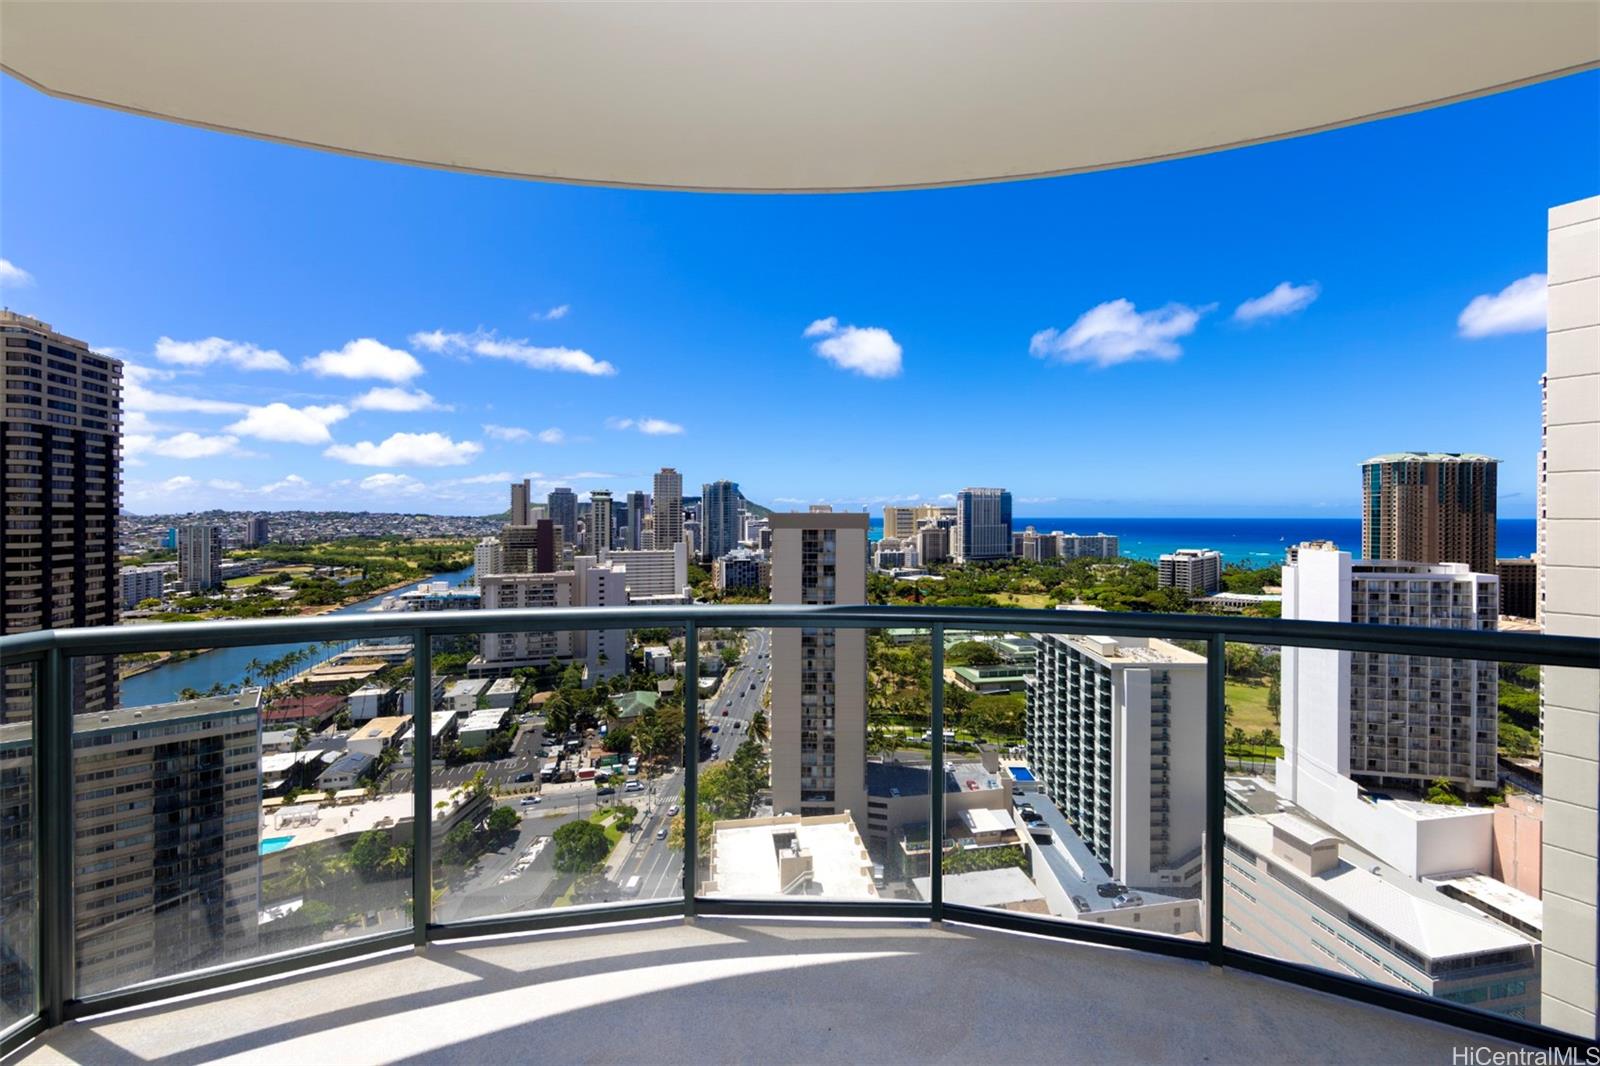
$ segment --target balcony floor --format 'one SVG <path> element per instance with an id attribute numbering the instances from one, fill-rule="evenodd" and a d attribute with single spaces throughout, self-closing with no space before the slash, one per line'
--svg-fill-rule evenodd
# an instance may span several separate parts
<path id="1" fill-rule="evenodd" d="M 1457 1030 L 1246 974 L 1156 956 L 965 927 L 916 924 L 704 919 L 691 926 L 677 921 L 431 945 L 423 954 L 401 952 L 66 1025 L 19 1052 L 24 1063 L 261 1062 L 281 1063 L 730 1062 L 1227 1062 L 1243 1060 L 1314 1062 L 1450 1062 L 1450 1048 L 1489 1042 Z"/>

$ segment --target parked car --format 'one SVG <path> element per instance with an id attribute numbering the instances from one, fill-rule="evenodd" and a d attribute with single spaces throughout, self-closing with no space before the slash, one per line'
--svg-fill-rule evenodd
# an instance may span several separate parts
<path id="1" fill-rule="evenodd" d="M 609 786 L 603 786 L 596 789 L 596 796 L 599 797 L 612 796 L 616 794 L 616 788 Z"/>
<path id="2" fill-rule="evenodd" d="M 514 779 L 514 783 L 526 783 L 534 781 L 534 774 L 530 772 L 527 772 L 516 775 Z"/>

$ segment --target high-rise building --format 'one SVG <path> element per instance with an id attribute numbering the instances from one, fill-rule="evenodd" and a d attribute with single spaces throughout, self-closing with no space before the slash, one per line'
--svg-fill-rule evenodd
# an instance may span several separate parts
<path id="1" fill-rule="evenodd" d="M 224 552 L 222 527 L 214 523 L 204 522 L 189 522 L 180 526 L 178 542 L 179 584 L 184 592 L 198 592 L 216 589 L 221 586 L 221 566 Z"/>
<path id="2" fill-rule="evenodd" d="M 683 538 L 684 515 L 682 497 L 682 477 L 675 469 L 663 467 L 653 478 L 653 529 L 650 547 L 659 550 L 666 550 Z"/>
<path id="3" fill-rule="evenodd" d="M 1600 636 L 1600 539 L 1595 536 L 1600 461 L 1600 309 L 1594 295 L 1600 287 L 1600 264 L 1594 251 L 1600 238 L 1600 196 L 1551 208 L 1548 220 L 1548 322 L 1539 537 L 1542 627 L 1547 634 Z M 1600 895 L 1597 818 L 1600 805 L 1596 718 L 1600 713 L 1600 682 L 1594 669 L 1545 667 L 1541 687 L 1544 812 L 1542 847 L 1544 922 L 1541 1022 L 1562 1030 L 1590 1037 L 1596 1036 L 1597 961 L 1600 951 L 1595 902 Z"/>
<path id="4" fill-rule="evenodd" d="M 590 554 L 603 555 L 613 547 L 616 524 L 613 507 L 613 499 L 610 490 L 596 489 L 590 493 L 590 512 L 587 530 L 587 547 Z"/>
<path id="5" fill-rule="evenodd" d="M 74 716 L 74 869 L 75 970 L 79 993 L 94 993 L 148 979 L 179 974 L 253 954 L 257 939 L 260 775 L 260 689 L 247 689 L 238 694 Z"/>
<path id="6" fill-rule="evenodd" d="M 1050 796 L 1094 855 L 1128 885 L 1158 890 L 1199 885 L 1207 768 L 1197 754 L 1205 745 L 1206 660 L 1201 656 L 1160 639 L 1040 634 L 1034 673 L 1028 678 L 1025 733 L 1030 765 Z"/>
<path id="7" fill-rule="evenodd" d="M 925 522 L 916 531 L 914 542 L 920 565 L 925 565 L 948 561 L 951 557 L 952 537 L 954 519 Z"/>
<path id="8" fill-rule="evenodd" d="M 621 676 L 627 672 L 627 628 L 593 629 L 575 632 L 575 653 L 581 655 L 585 665 L 586 683 Z M 580 596 L 579 607 L 614 607 L 627 605 L 626 566 L 611 562 L 600 562 L 593 555 L 578 556 L 575 561 L 575 590 Z"/>
<path id="9" fill-rule="evenodd" d="M 1382 842 L 1372 840 L 1351 811 L 1358 798 L 1350 784 L 1421 790 L 1441 778 L 1469 790 L 1493 789 L 1497 784 L 1498 672 L 1495 662 L 1285 646 L 1281 652 L 1281 728 L 1284 752 L 1277 771 L 1278 794 L 1387 859 Z M 1498 583 L 1495 576 L 1472 573 L 1465 564 L 1352 560 L 1350 552 L 1301 546 L 1296 562 L 1283 566 L 1283 618 L 1290 619 L 1474 630 L 1495 630 L 1498 611 Z"/>
<path id="10" fill-rule="evenodd" d="M 1499 460 L 1481 454 L 1402 452 L 1375 456 L 1362 464 L 1362 558 L 1370 560 L 1383 559 L 1422 563 L 1456 562 L 1465 563 L 1474 573 L 1493 574 L 1496 556 L 1497 472 Z"/>
<path id="11" fill-rule="evenodd" d="M 499 538 L 494 536 L 485 536 L 478 541 L 474 549 L 474 578 L 500 573 L 502 569 L 501 543 Z"/>
<path id="12" fill-rule="evenodd" d="M 1190 548 L 1159 556 L 1158 564 L 1158 583 L 1160 587 L 1173 587 L 1191 595 L 1209 595 L 1221 589 L 1222 554 L 1215 550 Z"/>
<path id="13" fill-rule="evenodd" d="M 511 483 L 511 497 L 507 525 L 533 525 L 534 517 L 532 510 L 531 481 L 525 478 L 520 484 L 515 482 Z"/>
<path id="14" fill-rule="evenodd" d="M 771 775 L 774 812 L 815 815 L 851 812 L 859 825 L 865 822 L 866 634 L 861 630 L 777 627 L 772 638 L 771 729 Z M 779 604 L 858 604 L 865 603 L 868 517 L 865 513 L 831 513 L 813 510 L 807 513 L 774 513 L 770 519 L 773 538 L 772 567 L 772 602 Z"/>
<path id="15" fill-rule="evenodd" d="M 1534 619 L 1538 617 L 1539 564 L 1536 558 L 1514 558 L 1496 560 L 1496 573 L 1499 579 L 1500 597 L 1499 613 L 1503 617 Z"/>
<path id="16" fill-rule="evenodd" d="M 551 490 L 547 497 L 549 519 L 554 522 L 565 545 L 576 547 L 579 543 L 577 495 L 570 487 L 558 487 Z"/>
<path id="17" fill-rule="evenodd" d="M 486 576 L 478 581 L 482 610 L 576 606 L 578 595 L 574 589 L 575 573 L 569 570 L 542 572 L 523 571 Z M 480 635 L 479 642 L 482 674 L 505 674 L 516 668 L 542 665 L 572 657 L 574 645 L 572 631 L 551 632 L 485 633 Z M 469 674 L 477 672 L 471 664 Z"/>
<path id="18" fill-rule="evenodd" d="M 923 523 L 945 518 L 953 521 L 956 515 L 956 508 L 930 504 L 921 504 L 913 506 L 884 506 L 882 537 L 892 537 L 904 540 L 909 539 Z"/>
<path id="19" fill-rule="evenodd" d="M 165 570 L 161 568 L 150 566 L 144 567 L 123 567 L 119 572 L 120 602 L 123 609 L 132 609 L 145 599 L 162 599 Z"/>
<path id="20" fill-rule="evenodd" d="M 549 573 L 560 569 L 563 556 L 563 544 L 560 528 L 553 519 L 539 517 L 531 526 L 502 526 L 499 541 L 498 572 L 511 574 L 530 573 Z"/>
<path id="21" fill-rule="evenodd" d="M 636 551 L 651 547 L 645 536 L 645 518 L 649 512 L 649 495 L 641 490 L 629 491 L 626 498 L 627 518 L 627 530 L 623 540 L 623 548 Z"/>
<path id="22" fill-rule="evenodd" d="M 743 532 L 740 517 L 743 498 L 736 483 L 726 480 L 703 484 L 700 508 L 701 516 L 701 533 L 699 545 L 699 555 L 702 560 L 713 560 L 721 558 L 738 546 Z"/>
<path id="23" fill-rule="evenodd" d="M 91 352 L 86 343 L 58 332 L 45 322 L 10 311 L 0 311 L 0 337 L 4 337 L 4 505 L 0 510 L 0 564 L 5 583 L 0 602 L 0 627 L 8 634 L 51 628 L 115 625 L 119 615 L 116 547 L 120 492 L 121 362 Z M 89 712 L 109 709 L 118 703 L 115 658 L 74 658 L 73 704 Z M 6 670 L 4 720 L 17 720 L 31 714 L 33 683 L 28 669 Z"/>
<path id="24" fill-rule="evenodd" d="M 686 602 L 686 591 L 688 587 L 687 561 L 687 546 L 681 540 L 667 550 L 620 550 L 610 553 L 610 561 L 626 569 L 625 581 L 630 603 L 675 601 Z"/>
<path id="25" fill-rule="evenodd" d="M 258 547 L 270 542 L 270 522 L 267 515 L 248 515 L 245 521 L 243 543 L 244 547 Z"/>
<path id="26" fill-rule="evenodd" d="M 956 516 L 951 548 L 955 561 L 964 562 L 1003 558 L 1010 555 L 1012 547 L 1012 498 L 1010 492 L 1001 488 L 965 488 L 957 494 Z"/>
<path id="27" fill-rule="evenodd" d="M 771 565 L 764 553 L 744 547 L 738 547 L 713 562 L 713 582 L 718 591 L 741 590 L 762 590 L 770 587 L 771 577 Z"/>

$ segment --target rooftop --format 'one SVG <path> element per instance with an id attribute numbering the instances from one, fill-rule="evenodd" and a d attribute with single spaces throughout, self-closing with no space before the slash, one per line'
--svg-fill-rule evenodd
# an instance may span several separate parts
<path id="1" fill-rule="evenodd" d="M 928 765 L 868 761 L 866 782 L 868 794 L 875 796 L 915 796 L 928 794 L 929 769 Z M 945 788 L 947 793 L 1002 788 L 1002 783 L 999 775 L 984 768 L 981 763 L 966 762 L 962 763 L 947 763 L 945 773 Z"/>
<path id="2" fill-rule="evenodd" d="M 1485 455 L 1474 453 L 1453 453 L 1405 451 L 1386 453 L 1368 458 L 1364 463 L 1387 463 L 1412 461 L 1421 462 L 1490 462 L 1497 463 L 1502 460 Z"/>
<path id="3" fill-rule="evenodd" d="M 390 716 L 388 717 L 376 717 L 356 729 L 351 735 L 351 740 L 385 740 L 395 737 L 410 726 L 410 717 L 400 716 Z"/>
<path id="4" fill-rule="evenodd" d="M 1043 906 L 1045 897 L 1023 870 L 1014 866 L 960 874 L 945 874 L 943 881 L 943 896 L 946 903 L 985 907 L 1005 907 L 1028 903 Z M 913 884 L 920 898 L 929 899 L 932 879 L 926 877 L 913 878 Z"/>
<path id="5" fill-rule="evenodd" d="M 872 862 L 849 814 L 810 817 L 788 816 L 719 821 L 715 827 L 711 849 L 711 885 L 707 895 L 750 898 L 794 894 L 858 899 L 878 896 L 872 873 Z M 809 858 L 809 877 L 800 879 L 784 870 L 780 858 L 786 854 Z"/>

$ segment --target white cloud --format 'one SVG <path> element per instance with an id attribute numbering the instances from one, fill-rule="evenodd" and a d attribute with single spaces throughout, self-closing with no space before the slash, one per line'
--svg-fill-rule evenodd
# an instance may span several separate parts
<path id="1" fill-rule="evenodd" d="M 684 434 L 685 428 L 680 424 L 658 418 L 613 418 L 606 419 L 607 427 L 616 430 L 635 430 L 646 435 L 659 436 Z"/>
<path id="2" fill-rule="evenodd" d="M 352 445 L 335 444 L 322 453 L 327 457 L 362 466 L 420 466 L 433 467 L 465 464 L 482 450 L 482 445 L 469 441 L 457 442 L 438 432 L 416 433 L 401 432 L 392 435 L 380 443 L 365 441 Z"/>
<path id="3" fill-rule="evenodd" d="M 358 410 L 370 410 L 394 412 L 412 412 L 426 410 L 449 409 L 437 403 L 430 394 L 422 390 L 409 390 L 397 387 L 375 387 L 351 401 L 351 408 Z"/>
<path id="4" fill-rule="evenodd" d="M 1141 359 L 1174 360 L 1182 354 L 1176 339 L 1192 334 L 1202 315 L 1213 309 L 1214 305 L 1197 308 L 1175 303 L 1147 312 L 1139 312 L 1130 300 L 1118 299 L 1100 304 L 1086 312 L 1065 332 L 1052 328 L 1034 333 L 1029 350 L 1032 355 L 1058 362 L 1074 363 L 1085 362 L 1104 367 Z"/>
<path id="5" fill-rule="evenodd" d="M 1018 497 L 1016 502 L 1027 504 L 1036 504 L 1053 503 L 1058 502 L 1058 497 L 1051 496 L 1047 497 Z"/>
<path id="6" fill-rule="evenodd" d="M 497 472 L 481 474 L 455 479 L 457 484 L 468 485 L 508 483 L 514 479 L 512 474 L 506 470 Z"/>
<path id="7" fill-rule="evenodd" d="M 529 440 L 533 434 L 524 428 L 491 424 L 484 424 L 482 428 L 485 434 L 493 439 L 513 442 Z"/>
<path id="8" fill-rule="evenodd" d="M 408 475 L 384 472 L 371 475 L 361 480 L 357 485 L 362 491 L 382 495 L 406 495 L 420 493 L 426 487 L 423 483 Z"/>
<path id="9" fill-rule="evenodd" d="M 122 428 L 124 436 L 140 434 L 152 434 L 171 430 L 171 426 L 151 420 L 143 410 L 131 410 L 125 412 L 122 419 Z"/>
<path id="10" fill-rule="evenodd" d="M 179 412 L 209 414 L 233 414 L 248 411 L 249 405 L 242 403 L 207 399 L 155 392 L 145 386 L 145 382 L 172 379 L 176 372 L 125 362 L 123 384 L 123 406 L 125 412 Z"/>
<path id="11" fill-rule="evenodd" d="M 211 488 L 224 491 L 237 492 L 241 492 L 248 491 L 243 483 L 235 480 L 225 479 L 209 479 L 206 484 Z"/>
<path id="12" fill-rule="evenodd" d="M 1502 334 L 1542 330 L 1546 328 L 1547 281 L 1546 274 L 1532 274 L 1512 282 L 1497 294 L 1484 294 L 1475 296 L 1457 318 L 1461 337 L 1478 338 Z"/>
<path id="13" fill-rule="evenodd" d="M 0 258 L 0 286 L 19 287 L 30 286 L 34 280 L 33 276 L 27 271 L 17 266 L 8 259 Z"/>
<path id="14" fill-rule="evenodd" d="M 540 431 L 537 435 L 540 442 L 554 445 L 564 443 L 566 438 L 564 432 L 559 428 L 551 427 Z"/>
<path id="15" fill-rule="evenodd" d="M 543 312 L 534 312 L 529 316 L 536 321 L 555 321 L 563 318 L 570 312 L 570 305 L 562 304 L 550 308 Z"/>
<path id="16" fill-rule="evenodd" d="M 234 452 L 238 441 L 237 437 L 230 435 L 204 435 L 186 431 L 164 439 L 150 438 L 146 441 L 129 438 L 128 447 L 134 451 L 178 459 L 192 459 L 207 458 Z"/>
<path id="17" fill-rule="evenodd" d="M 349 342 L 337 351 L 325 351 L 301 364 L 320 376 L 330 376 L 351 379 L 375 379 L 398 383 L 404 383 L 424 372 L 422 365 L 407 351 L 391 348 L 372 338 L 359 338 Z"/>
<path id="18" fill-rule="evenodd" d="M 280 401 L 263 406 L 250 408 L 244 418 L 226 427 L 228 431 L 265 440 L 291 443 L 310 444 L 326 443 L 332 439 L 328 426 L 349 417 L 350 410 L 342 405 L 312 406 L 297 409 Z"/>
<path id="19" fill-rule="evenodd" d="M 1320 296 L 1320 286 L 1315 282 L 1297 286 L 1285 280 L 1264 295 L 1244 301 L 1236 309 L 1233 315 L 1234 320 L 1241 322 L 1251 322 L 1261 319 L 1285 316 L 1304 310 Z"/>
<path id="20" fill-rule="evenodd" d="M 954 493 L 941 493 L 936 498 L 941 501 L 955 501 L 957 497 Z"/>
<path id="21" fill-rule="evenodd" d="M 835 316 L 814 320 L 803 332 L 805 338 L 821 338 L 814 346 L 815 353 L 841 368 L 872 378 L 890 378 L 901 374 L 903 349 L 886 329 L 875 327 L 840 326 Z"/>
<path id="22" fill-rule="evenodd" d="M 580 373 L 592 376 L 613 376 L 618 372 L 610 362 L 596 359 L 586 351 L 562 347 L 548 347 L 533 345 L 526 340 L 500 338 L 491 331 L 476 331 L 469 334 L 434 330 L 412 334 L 409 339 L 412 345 L 437 353 L 470 353 L 485 357 L 510 360 L 535 369 Z"/>
<path id="23" fill-rule="evenodd" d="M 310 488 L 311 484 L 307 479 L 295 474 L 290 474 L 278 481 L 260 486 L 259 492 L 265 494 L 273 494 L 288 490 L 305 490 Z"/>
<path id="24" fill-rule="evenodd" d="M 279 351 L 261 348 L 250 342 L 234 341 L 214 336 L 195 341 L 179 341 L 163 335 L 157 340 L 154 351 L 155 357 L 163 362 L 189 367 L 203 367 L 221 363 L 250 371 L 291 371 L 293 366 Z"/>
<path id="25" fill-rule="evenodd" d="M 777 503 L 793 505 L 809 504 L 811 501 L 806 499 L 791 497 L 780 497 L 773 497 L 773 502 Z"/>

